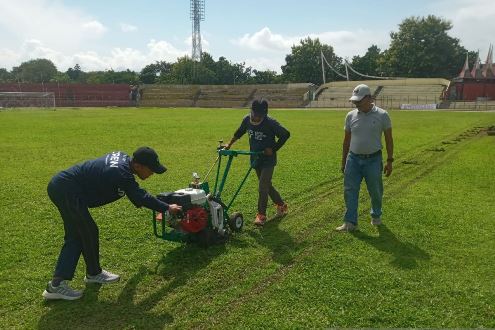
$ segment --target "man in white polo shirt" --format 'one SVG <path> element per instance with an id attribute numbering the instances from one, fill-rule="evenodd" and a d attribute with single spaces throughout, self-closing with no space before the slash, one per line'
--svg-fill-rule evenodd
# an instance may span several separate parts
<path id="1" fill-rule="evenodd" d="M 371 200 L 371 225 L 381 225 L 383 187 L 382 178 L 382 170 L 387 177 L 392 173 L 393 153 L 393 142 L 391 121 L 388 112 L 374 105 L 370 89 L 367 85 L 361 84 L 354 89 L 350 100 L 357 108 L 348 113 L 345 120 L 345 134 L 343 144 L 342 164 L 341 169 L 344 174 L 344 196 L 346 207 L 346 211 L 343 224 L 335 229 L 338 231 L 345 232 L 357 229 L 358 221 L 358 206 L 359 192 L 362 179 L 364 178 Z M 386 165 L 383 167 L 381 137 L 384 133 L 387 155 Z"/>

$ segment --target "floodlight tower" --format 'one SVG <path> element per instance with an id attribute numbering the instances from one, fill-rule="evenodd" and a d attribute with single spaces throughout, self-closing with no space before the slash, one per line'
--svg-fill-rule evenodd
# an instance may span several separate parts
<path id="1" fill-rule="evenodd" d="M 201 57 L 202 49 L 201 42 L 200 21 L 203 21 L 205 17 L 205 0 L 190 0 L 190 17 L 192 21 L 192 61 L 200 61 Z"/>

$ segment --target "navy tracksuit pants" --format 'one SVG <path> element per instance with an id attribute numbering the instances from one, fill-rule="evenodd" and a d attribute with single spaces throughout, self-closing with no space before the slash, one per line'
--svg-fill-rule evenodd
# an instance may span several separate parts
<path id="1" fill-rule="evenodd" d="M 89 275 L 96 275 L 102 272 L 99 260 L 99 231 L 97 225 L 91 216 L 87 206 L 80 194 L 80 190 L 76 183 L 54 176 L 48 185 L 47 190 L 49 197 L 59 210 L 63 221 L 65 234 L 64 237 L 64 243 L 60 252 L 53 277 L 57 277 L 72 281 L 81 253 L 86 263 L 86 273 Z"/>
<path id="2" fill-rule="evenodd" d="M 272 183 L 272 179 L 274 170 L 274 166 L 269 166 L 271 167 L 255 168 L 259 183 L 258 186 L 259 195 L 258 200 L 258 213 L 266 215 L 266 211 L 268 202 L 268 197 L 270 197 L 273 202 L 278 205 L 282 205 L 283 201 L 278 191 L 273 187 Z"/>

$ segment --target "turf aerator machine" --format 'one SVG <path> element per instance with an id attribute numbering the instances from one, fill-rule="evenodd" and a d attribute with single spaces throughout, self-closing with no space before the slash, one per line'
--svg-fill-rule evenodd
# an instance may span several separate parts
<path id="1" fill-rule="evenodd" d="M 155 236 L 169 241 L 184 242 L 195 242 L 206 245 L 225 241 L 232 232 L 241 232 L 244 222 L 242 213 L 236 212 L 229 214 L 232 204 L 246 181 L 253 167 L 253 163 L 251 163 L 243 179 L 231 200 L 226 204 L 221 197 L 234 157 L 255 155 L 254 162 L 262 152 L 255 152 L 239 150 L 224 150 L 223 141 L 219 141 L 220 143 L 217 149 L 218 156 L 202 181 L 197 173 L 193 173 L 193 180 L 188 187 L 174 192 L 165 192 L 158 194 L 157 198 L 168 204 L 176 204 L 182 206 L 182 213 L 173 216 L 167 212 L 163 213 L 153 212 L 153 229 Z M 215 182 L 213 191 L 211 192 L 207 179 L 214 166 L 217 165 Z M 222 158 L 227 157 L 227 161 L 221 176 Z"/>

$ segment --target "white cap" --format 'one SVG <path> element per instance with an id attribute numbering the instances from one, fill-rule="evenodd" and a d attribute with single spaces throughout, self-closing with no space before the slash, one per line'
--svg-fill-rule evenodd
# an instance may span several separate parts
<path id="1" fill-rule="evenodd" d="M 351 98 L 350 97 L 349 101 L 359 101 L 365 97 L 365 96 L 370 95 L 371 97 L 371 92 L 370 88 L 366 85 L 364 84 L 360 84 L 354 88 Z"/>

